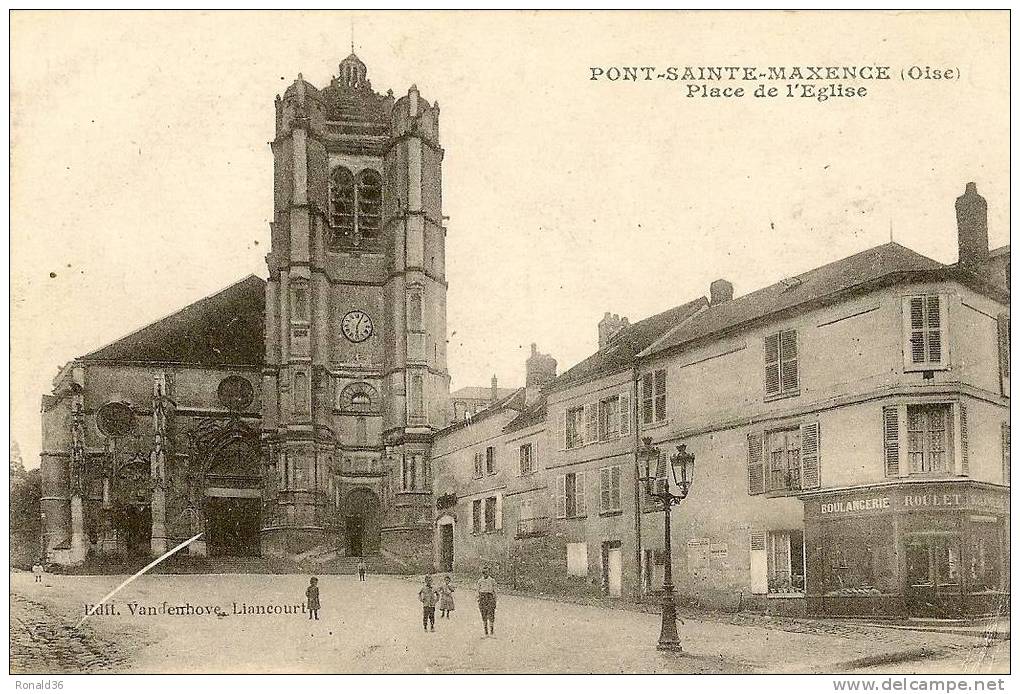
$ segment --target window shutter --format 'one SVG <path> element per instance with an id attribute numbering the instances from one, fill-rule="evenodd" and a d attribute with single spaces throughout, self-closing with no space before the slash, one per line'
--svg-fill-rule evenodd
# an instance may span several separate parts
<path id="1" fill-rule="evenodd" d="M 959 406 L 960 442 L 960 474 L 965 475 L 969 475 L 968 429 L 966 405 L 962 401 Z"/>
<path id="2" fill-rule="evenodd" d="M 566 518 L 566 483 L 565 475 L 558 475 L 556 479 L 555 504 L 556 514 L 557 518 Z"/>
<path id="3" fill-rule="evenodd" d="M 619 398 L 620 416 L 620 427 L 619 427 L 621 436 L 625 436 L 630 434 L 630 424 L 631 420 L 630 415 L 630 397 L 629 393 L 625 392 L 620 394 Z"/>
<path id="4" fill-rule="evenodd" d="M 582 471 L 575 473 L 575 488 L 576 510 L 577 516 L 582 517 L 587 515 L 585 490 L 586 486 L 586 473 Z"/>
<path id="5" fill-rule="evenodd" d="M 643 424 L 651 424 L 653 421 L 653 406 L 654 400 L 653 377 L 653 373 L 647 373 L 642 376 L 640 399 L 639 401 L 641 414 L 641 420 Z"/>
<path id="6" fill-rule="evenodd" d="M 933 364 L 937 364 L 941 363 L 943 358 L 942 319 L 940 307 L 941 302 L 939 296 L 927 296 L 927 316 L 928 342 L 928 357 L 927 361 Z"/>
<path id="7" fill-rule="evenodd" d="M 883 407 L 883 427 L 885 471 L 886 477 L 898 477 L 900 473 L 900 451 L 899 428 L 899 408 L 895 406 Z"/>
<path id="8" fill-rule="evenodd" d="M 765 388 L 765 395 L 770 396 L 780 393 L 780 346 L 779 333 L 766 336 L 764 340 L 765 370 L 764 380 Z"/>
<path id="9" fill-rule="evenodd" d="M 611 508 L 614 510 L 619 510 L 622 506 L 621 500 L 622 496 L 621 489 L 621 466 L 615 466 L 611 468 Z"/>
<path id="10" fill-rule="evenodd" d="M 812 489 L 820 487 L 820 422 L 810 422 L 801 425 L 800 429 L 801 437 L 801 489 Z"/>
<path id="11" fill-rule="evenodd" d="M 1003 467 L 1003 484 L 1010 485 L 1010 426 L 1009 422 L 1003 422 L 1001 426 L 1002 463 Z"/>
<path id="12" fill-rule="evenodd" d="M 923 297 L 911 297 L 905 300 L 905 311 L 907 323 L 909 327 L 909 359 L 912 364 L 923 364 L 926 360 L 925 337 L 925 306 Z"/>
<path id="13" fill-rule="evenodd" d="M 565 410 L 560 413 L 559 420 L 559 434 L 560 450 L 565 450 L 567 447 L 567 428 L 566 424 L 567 416 L 567 411 Z"/>
<path id="14" fill-rule="evenodd" d="M 1000 313 L 997 318 L 1000 375 L 1000 380 L 1001 394 L 1009 396 L 1010 365 L 1010 316 L 1006 313 Z"/>
<path id="15" fill-rule="evenodd" d="M 496 530 L 501 530 L 503 526 L 503 498 L 502 494 L 498 494 L 495 498 L 495 526 Z"/>
<path id="16" fill-rule="evenodd" d="M 598 408 L 597 404 L 588 404 L 584 406 L 585 429 L 584 442 L 586 444 L 594 443 L 598 441 Z"/>
<path id="17" fill-rule="evenodd" d="M 759 432 L 748 433 L 748 493 L 752 495 L 764 493 L 764 473 L 762 464 L 763 454 L 763 435 Z"/>
<path id="18" fill-rule="evenodd" d="M 768 590 L 766 535 L 765 530 L 752 530 L 749 537 L 750 571 L 750 588 L 752 594 L 766 594 Z"/>
<path id="19" fill-rule="evenodd" d="M 605 512 L 611 509 L 612 479 L 611 468 L 605 467 L 600 469 L 600 511 Z"/>
<path id="20" fill-rule="evenodd" d="M 781 386 L 781 391 L 790 392 L 798 390 L 799 385 L 797 331 L 789 330 L 780 332 Z"/>

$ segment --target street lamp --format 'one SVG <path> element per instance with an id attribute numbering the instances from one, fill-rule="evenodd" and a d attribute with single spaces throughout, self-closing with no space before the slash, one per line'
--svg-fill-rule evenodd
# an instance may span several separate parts
<path id="1" fill-rule="evenodd" d="M 657 649 L 662 651 L 683 652 L 676 626 L 676 608 L 672 575 L 671 552 L 671 531 L 670 510 L 672 505 L 679 504 L 688 495 L 693 479 L 695 456 L 686 450 L 686 444 L 678 444 L 676 453 L 670 457 L 669 462 L 674 482 L 678 489 L 678 494 L 671 493 L 664 462 L 657 447 L 652 446 L 651 438 L 644 438 L 640 454 L 644 460 L 645 476 L 640 480 L 645 482 L 648 495 L 659 500 L 662 504 L 664 512 L 664 572 L 661 629 Z M 654 474 L 651 468 L 654 459 L 656 467 Z"/>

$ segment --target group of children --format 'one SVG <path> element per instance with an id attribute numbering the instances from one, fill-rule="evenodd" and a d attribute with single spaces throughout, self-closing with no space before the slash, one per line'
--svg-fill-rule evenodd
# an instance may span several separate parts
<path id="1" fill-rule="evenodd" d="M 419 598 L 423 607 L 423 628 L 427 631 L 435 631 L 435 610 L 438 604 L 441 618 L 449 618 L 450 614 L 455 608 L 453 594 L 455 589 L 452 585 L 451 576 L 446 576 L 444 584 L 437 589 L 433 587 L 431 575 L 425 575 L 424 580 L 424 585 L 419 591 Z"/>
<path id="2" fill-rule="evenodd" d="M 418 593 L 423 609 L 423 630 L 428 631 L 435 631 L 435 610 L 438 605 L 441 618 L 448 618 L 455 607 L 453 595 L 455 589 L 452 585 L 451 578 L 448 574 L 443 584 L 438 589 L 433 587 L 431 575 L 425 575 L 424 584 Z M 496 580 L 491 576 L 487 567 L 483 567 L 482 575 L 477 584 L 478 603 L 483 623 L 485 636 L 494 635 L 494 626 L 496 603 Z"/>
<path id="3" fill-rule="evenodd" d="M 450 575 L 445 576 L 444 583 L 437 588 L 433 586 L 431 575 L 424 575 L 424 586 L 419 591 L 418 595 L 423 608 L 422 624 L 425 631 L 435 631 L 435 613 L 437 606 L 440 612 L 440 617 L 448 619 L 455 608 L 454 594 L 455 590 Z M 490 574 L 488 568 L 484 567 L 477 585 L 478 603 L 483 623 L 485 636 L 493 635 L 496 603 L 496 581 Z M 319 620 L 320 600 L 317 577 L 312 577 L 306 591 L 306 605 L 310 620 Z M 360 563 L 358 569 L 360 581 L 365 581 L 364 563 Z"/>

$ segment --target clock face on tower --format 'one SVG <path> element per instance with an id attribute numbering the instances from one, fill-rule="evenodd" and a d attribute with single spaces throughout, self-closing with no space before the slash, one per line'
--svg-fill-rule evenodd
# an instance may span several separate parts
<path id="1" fill-rule="evenodd" d="M 373 324 L 369 315 L 361 310 L 352 310 L 343 317 L 341 326 L 343 334 L 349 341 L 356 343 L 362 342 L 369 338 L 373 333 Z"/>

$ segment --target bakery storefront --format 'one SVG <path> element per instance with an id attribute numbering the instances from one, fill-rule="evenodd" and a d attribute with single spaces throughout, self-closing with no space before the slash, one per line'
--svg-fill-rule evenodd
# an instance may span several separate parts
<path id="1" fill-rule="evenodd" d="M 1009 488 L 963 479 L 942 481 L 908 480 L 805 494 L 800 497 L 805 503 L 805 555 L 807 566 L 807 609 L 813 615 L 900 615 L 936 617 L 959 617 L 1009 611 Z"/>

